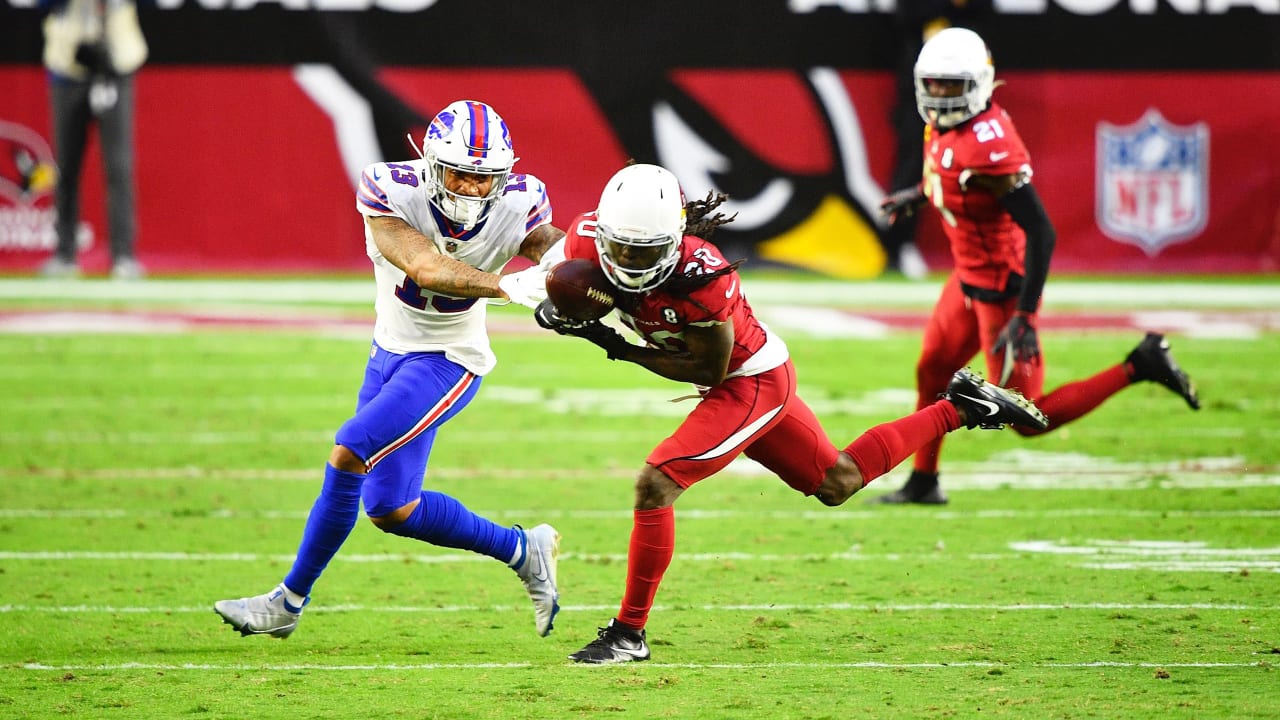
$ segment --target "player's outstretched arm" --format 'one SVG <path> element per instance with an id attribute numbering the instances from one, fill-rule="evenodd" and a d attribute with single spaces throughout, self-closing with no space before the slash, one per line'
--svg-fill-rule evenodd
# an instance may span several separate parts
<path id="1" fill-rule="evenodd" d="M 401 219 L 394 217 L 367 217 L 366 221 L 378 250 L 387 260 L 400 269 L 421 288 L 455 297 L 477 298 L 507 297 L 499 287 L 499 276 L 475 268 L 442 254 L 430 239 Z"/>

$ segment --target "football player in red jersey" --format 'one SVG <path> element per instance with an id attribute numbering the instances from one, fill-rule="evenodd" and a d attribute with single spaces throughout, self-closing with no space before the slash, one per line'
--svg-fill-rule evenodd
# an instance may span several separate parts
<path id="1" fill-rule="evenodd" d="M 943 398 L 908 416 L 872 428 L 841 450 L 831 443 L 811 409 L 796 394 L 796 374 L 784 342 L 756 318 L 743 293 L 737 269 L 705 237 L 729 220 L 714 211 L 724 195 L 687 204 L 672 173 L 656 165 L 632 165 L 618 172 L 607 184 L 597 210 L 574 219 L 565 242 L 565 257 L 597 260 L 616 291 L 616 309 L 622 321 L 646 343 L 638 346 L 599 321 L 577 322 L 560 317 L 549 300 L 539 305 L 535 314 L 541 326 L 585 338 L 603 348 L 610 359 L 634 363 L 668 379 L 696 384 L 701 399 L 678 428 L 649 454 L 637 478 L 625 591 L 618 615 L 586 646 L 569 657 L 580 663 L 611 663 L 646 660 L 650 656 L 644 630 L 659 584 L 674 554 L 674 502 L 689 486 L 718 472 L 743 453 L 772 471 L 791 487 L 830 506 L 840 505 L 873 479 L 893 468 L 921 446 L 961 427 L 997 427 L 1007 424 L 1044 425 L 1043 415 L 1018 394 L 986 383 L 965 369 L 954 374 Z"/>
<path id="2" fill-rule="evenodd" d="M 995 84 L 993 63 L 983 39 L 970 30 L 950 27 L 934 35 L 921 50 L 914 70 L 918 109 L 926 123 L 922 183 L 889 195 L 881 207 L 893 220 L 927 203 L 938 210 L 955 264 L 924 331 L 922 353 L 917 366 L 918 408 L 932 403 L 955 372 L 983 350 L 989 377 L 1035 401 L 1051 421 L 1047 428 L 1014 427 L 1023 436 L 1045 433 L 1088 413 L 1111 396 L 1134 382 L 1154 380 L 1180 395 L 1192 409 L 1200 408 L 1196 388 L 1172 357 L 1164 337 L 1150 332 L 1122 363 L 1043 395 L 1044 368 L 1035 324 L 1057 234 L 1032 183 L 1031 159 L 1008 113 L 991 99 Z M 916 453 L 912 473 L 903 488 L 875 499 L 880 502 L 942 504 L 948 501 L 937 480 L 942 439 L 938 437 Z"/>

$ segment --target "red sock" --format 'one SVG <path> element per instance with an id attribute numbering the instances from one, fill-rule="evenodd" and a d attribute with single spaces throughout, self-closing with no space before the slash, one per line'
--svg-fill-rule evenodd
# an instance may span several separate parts
<path id="1" fill-rule="evenodd" d="M 1036 404 L 1050 420 L 1050 426 L 1044 431 L 1037 431 L 1017 426 L 1013 426 L 1016 431 L 1024 435 L 1035 435 L 1052 430 L 1076 419 L 1090 412 L 1116 393 L 1132 383 L 1124 364 L 1119 364 L 1088 378 L 1061 386 L 1038 400 Z"/>
<path id="2" fill-rule="evenodd" d="M 674 508 L 669 506 L 661 509 L 635 511 L 629 549 L 626 589 L 617 621 L 638 630 L 644 628 L 660 583 L 673 557 L 675 542 Z"/>
<path id="3" fill-rule="evenodd" d="M 960 427 L 959 416 L 954 406 L 947 402 L 938 402 L 902 418 L 870 428 L 846 448 L 845 452 L 850 455 L 861 472 L 865 484 L 891 470 L 927 443 L 942 437 L 947 433 Z"/>

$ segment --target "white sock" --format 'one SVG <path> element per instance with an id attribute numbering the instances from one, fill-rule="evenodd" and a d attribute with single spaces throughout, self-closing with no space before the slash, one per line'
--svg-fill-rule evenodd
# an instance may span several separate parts
<path id="1" fill-rule="evenodd" d="M 519 528 L 518 532 L 519 536 L 513 556 L 507 563 L 510 568 L 518 570 L 519 564 L 523 562 L 527 548 L 527 538 L 523 530 Z"/>
<path id="2" fill-rule="evenodd" d="M 286 601 L 288 605 L 294 608 L 302 608 L 306 600 L 306 597 L 295 593 L 282 583 L 280 586 L 284 592 L 285 601 Z"/>

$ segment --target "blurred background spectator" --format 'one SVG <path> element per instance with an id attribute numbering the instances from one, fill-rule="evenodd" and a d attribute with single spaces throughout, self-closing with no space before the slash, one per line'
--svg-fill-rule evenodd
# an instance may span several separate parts
<path id="1" fill-rule="evenodd" d="M 44 22 L 44 64 L 48 71 L 54 144 L 59 174 L 55 189 L 57 243 L 54 255 L 40 268 L 42 276 L 54 278 L 79 276 L 77 233 L 80 215 L 80 182 L 90 126 L 98 129 L 107 184 L 108 227 L 113 279 L 139 279 L 146 273 L 135 255 L 136 231 L 134 153 L 134 75 L 147 58 L 147 46 L 138 21 L 136 7 L 131 0 L 44 0 L 39 4 L 50 11 Z"/>

